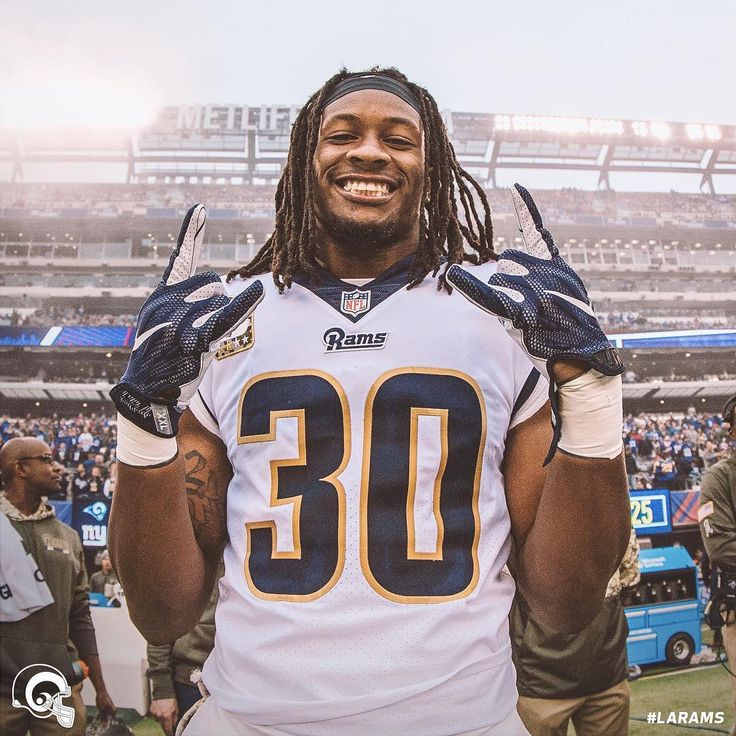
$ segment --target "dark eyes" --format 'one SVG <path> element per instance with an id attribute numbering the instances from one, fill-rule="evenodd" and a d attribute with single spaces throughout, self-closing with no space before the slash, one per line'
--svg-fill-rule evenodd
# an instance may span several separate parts
<path id="1" fill-rule="evenodd" d="M 354 135 L 347 133 L 339 133 L 327 137 L 327 140 L 337 143 L 344 143 L 353 141 L 358 137 Z"/>
<path id="2" fill-rule="evenodd" d="M 384 142 L 391 147 L 401 150 L 407 150 L 416 146 L 416 144 L 412 141 L 406 138 L 398 136 L 391 136 L 384 139 Z M 359 136 L 352 133 L 337 133 L 326 137 L 328 141 L 337 144 L 349 143 L 358 140 Z"/>
<path id="3" fill-rule="evenodd" d="M 390 145 L 394 147 L 407 149 L 415 146 L 415 144 L 410 140 L 403 138 L 397 137 L 386 138 L 386 142 Z"/>

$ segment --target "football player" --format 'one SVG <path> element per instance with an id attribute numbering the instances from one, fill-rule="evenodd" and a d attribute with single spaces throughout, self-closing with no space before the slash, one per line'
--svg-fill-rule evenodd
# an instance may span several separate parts
<path id="1" fill-rule="evenodd" d="M 515 586 L 505 566 L 513 543 L 521 587 L 536 616 L 565 631 L 582 627 L 596 614 L 629 538 L 629 516 L 621 436 L 621 362 L 601 331 L 581 280 L 562 259 L 528 192 L 518 184 L 512 191 L 524 245 L 495 255 L 489 206 L 480 186 L 459 166 L 433 97 L 394 69 L 338 74 L 308 100 L 293 125 L 288 161 L 277 190 L 275 230 L 253 261 L 222 279 L 212 272 L 194 275 L 206 217 L 203 205 L 190 209 L 162 281 L 142 307 L 128 369 L 111 394 L 118 409 L 119 479 L 110 526 L 110 547 L 135 623 L 150 642 L 170 642 L 194 627 L 207 602 L 217 561 L 225 548 L 214 647 L 202 677 L 209 694 L 186 727 L 185 734 L 405 735 L 526 734 L 515 710 L 517 697 L 507 621 Z"/>

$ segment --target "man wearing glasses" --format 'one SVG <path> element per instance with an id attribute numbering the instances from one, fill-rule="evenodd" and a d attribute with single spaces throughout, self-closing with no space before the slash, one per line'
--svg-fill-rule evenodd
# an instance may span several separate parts
<path id="1" fill-rule="evenodd" d="M 58 491 L 63 467 L 54 460 L 48 444 L 35 438 L 14 438 L 0 448 L 0 469 L 4 492 L 0 494 L 0 510 L 8 520 L 0 517 L 3 533 L 3 614 L 0 618 L 0 732 L 5 736 L 23 735 L 29 730 L 33 734 L 85 734 L 86 713 L 81 697 L 82 665 L 75 666 L 75 661 L 81 659 L 89 670 L 89 677 L 97 693 L 96 704 L 103 716 L 113 716 L 116 709 L 106 689 L 97 652 L 95 634 L 88 603 L 88 583 L 81 543 L 77 534 L 55 517 L 53 508 L 42 500 Z M 36 717 L 28 707 L 17 705 L 27 693 L 24 683 L 14 685 L 15 676 L 31 664 L 55 667 L 72 687 L 71 702 L 61 704 L 75 710 L 72 727 L 65 727 L 50 713 Z M 27 552 L 33 559 L 31 577 L 35 579 L 41 600 L 35 605 L 20 602 L 32 597 L 19 595 L 34 581 L 23 578 L 23 564 Z M 12 558 L 14 575 L 5 575 Z M 19 601 L 15 607 L 9 605 L 13 596 Z M 16 540 L 10 527 L 18 534 Z"/>

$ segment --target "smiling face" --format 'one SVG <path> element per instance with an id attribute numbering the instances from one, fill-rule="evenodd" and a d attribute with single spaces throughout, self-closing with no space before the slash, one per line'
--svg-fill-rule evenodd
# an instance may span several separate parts
<path id="1" fill-rule="evenodd" d="M 409 105 L 393 94 L 377 90 L 363 90 L 348 94 L 328 105 L 323 112 L 318 142 L 313 161 L 315 212 L 321 231 L 343 250 L 372 252 L 388 248 L 403 240 L 418 245 L 420 204 L 422 200 L 424 176 L 423 126 L 419 114 Z"/>

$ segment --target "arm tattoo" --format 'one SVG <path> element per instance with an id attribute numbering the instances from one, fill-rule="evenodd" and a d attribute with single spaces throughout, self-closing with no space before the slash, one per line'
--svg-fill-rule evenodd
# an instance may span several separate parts
<path id="1" fill-rule="evenodd" d="M 218 481 L 215 470 L 210 467 L 206 458 L 196 450 L 190 450 L 185 455 L 186 470 L 185 483 L 190 515 L 196 540 L 206 554 L 219 550 L 225 538 L 225 522 L 226 484 Z"/>

